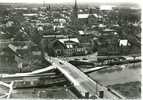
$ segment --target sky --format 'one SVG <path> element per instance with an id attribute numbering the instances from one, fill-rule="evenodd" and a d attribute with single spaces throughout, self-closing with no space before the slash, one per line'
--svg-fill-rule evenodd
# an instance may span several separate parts
<path id="1" fill-rule="evenodd" d="M 0 0 L 0 3 L 44 3 L 42 2 L 49 3 L 72 3 L 75 1 L 73 0 Z M 119 2 L 124 3 L 128 2 L 131 3 L 135 3 L 140 4 L 142 0 L 77 0 L 78 3 L 106 3 L 104 2 L 109 3 L 118 3 Z"/>

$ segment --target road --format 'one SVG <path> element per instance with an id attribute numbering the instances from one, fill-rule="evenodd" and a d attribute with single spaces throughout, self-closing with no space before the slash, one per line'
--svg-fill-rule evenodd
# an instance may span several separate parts
<path id="1" fill-rule="evenodd" d="M 96 93 L 97 95 L 96 90 L 96 83 L 87 76 L 82 72 L 78 69 L 72 65 L 66 62 L 56 58 L 50 58 L 49 60 L 49 57 L 46 57 L 47 60 L 53 62 L 53 66 L 57 66 L 55 67 L 60 70 L 70 82 L 72 82 L 75 87 L 82 95 L 83 96 L 85 96 L 85 93 L 89 92 L 91 93 L 89 93 L 90 95 L 91 96 L 97 96 Z"/>
<path id="2" fill-rule="evenodd" d="M 61 60 L 57 58 L 54 58 L 48 57 L 46 54 L 45 58 L 46 60 L 51 62 L 53 66 L 55 66 L 59 71 L 65 75 L 65 76 L 73 85 L 80 93 L 84 98 L 87 92 L 88 93 L 90 94 L 88 96 L 89 98 L 95 96 L 93 97 L 99 98 L 99 94 L 98 96 L 99 91 L 104 91 L 105 95 L 104 94 L 104 98 L 112 98 L 114 99 L 125 98 L 120 95 L 116 93 L 114 94 L 110 92 L 109 92 L 107 88 L 102 86 L 98 84 L 82 72 L 77 68 L 69 63 L 65 61 Z"/>

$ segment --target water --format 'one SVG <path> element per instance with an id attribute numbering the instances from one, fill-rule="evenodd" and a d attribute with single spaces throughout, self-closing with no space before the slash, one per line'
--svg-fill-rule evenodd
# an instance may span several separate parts
<path id="1" fill-rule="evenodd" d="M 133 64 L 126 65 L 127 67 L 123 69 L 120 67 L 122 65 L 117 66 L 116 65 L 117 69 L 113 70 L 111 68 L 107 70 L 104 70 L 103 73 L 101 69 L 101 72 L 93 72 L 88 75 L 92 78 L 92 79 L 97 81 L 104 85 L 105 86 L 117 84 L 120 84 L 130 82 L 141 81 L 141 63 L 137 63 L 136 65 L 135 63 L 135 67 Z M 115 68 L 114 65 L 113 67 Z"/>

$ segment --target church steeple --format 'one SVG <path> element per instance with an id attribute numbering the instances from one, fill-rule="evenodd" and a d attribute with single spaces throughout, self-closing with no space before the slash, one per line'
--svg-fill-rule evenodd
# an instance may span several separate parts
<path id="1" fill-rule="evenodd" d="M 75 0 L 75 2 L 73 10 L 74 15 L 77 19 L 78 15 L 78 9 L 77 0 Z"/>
<path id="2" fill-rule="evenodd" d="M 45 1 L 43 1 L 43 7 L 45 7 Z"/>
<path id="3" fill-rule="evenodd" d="M 73 28 L 76 30 L 77 29 L 78 19 L 78 9 L 77 0 L 75 0 L 75 1 L 72 14 L 71 19 Z"/>

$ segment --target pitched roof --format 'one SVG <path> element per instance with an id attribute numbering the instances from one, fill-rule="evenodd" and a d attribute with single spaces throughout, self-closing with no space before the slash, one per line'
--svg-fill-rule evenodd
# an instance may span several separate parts
<path id="1" fill-rule="evenodd" d="M 107 28 L 102 31 L 108 32 L 115 31 L 115 30 Z"/>
<path id="2" fill-rule="evenodd" d="M 86 34 L 82 31 L 79 31 L 80 36 L 81 35 Z"/>
<path id="3" fill-rule="evenodd" d="M 78 18 L 88 18 L 89 14 L 78 14 Z"/>
<path id="4" fill-rule="evenodd" d="M 78 43 L 79 43 L 79 40 L 76 38 L 68 38 L 64 39 L 59 39 L 60 42 L 64 44 L 66 41 L 72 41 Z"/>
<path id="5" fill-rule="evenodd" d="M 78 18 L 88 18 L 90 14 L 78 14 Z M 98 17 L 98 15 L 96 14 L 91 14 L 95 16 L 93 17 Z"/>
<path id="6" fill-rule="evenodd" d="M 27 14 L 23 14 L 23 16 L 37 16 L 39 14 L 35 13 L 31 13 Z"/>

